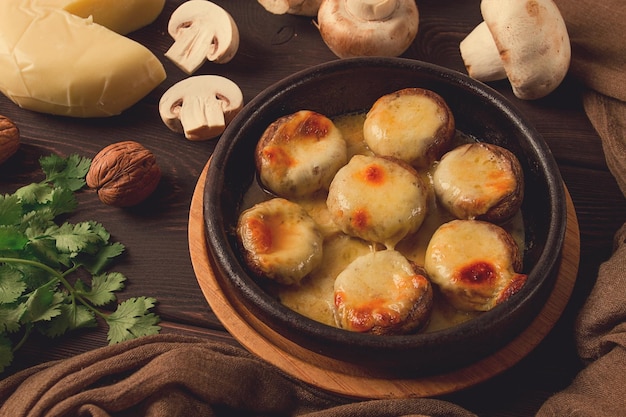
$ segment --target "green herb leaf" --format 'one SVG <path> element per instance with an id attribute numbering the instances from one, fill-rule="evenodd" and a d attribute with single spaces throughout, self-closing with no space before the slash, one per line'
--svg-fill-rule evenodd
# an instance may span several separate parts
<path id="1" fill-rule="evenodd" d="M 19 223 L 22 216 L 22 207 L 20 199 L 17 195 L 0 195 L 0 225 L 16 225 Z"/>
<path id="2" fill-rule="evenodd" d="M 54 320 L 52 320 L 42 333 L 50 337 L 58 337 L 64 334 L 68 331 L 77 329 L 98 326 L 93 312 L 84 306 L 71 303 L 64 303 L 59 306 L 60 315 Z"/>
<path id="3" fill-rule="evenodd" d="M 125 248 L 122 244 L 115 242 L 116 243 L 109 244 L 100 248 L 98 252 L 92 255 L 88 255 L 80 254 L 76 257 L 73 260 L 76 265 L 80 265 L 84 267 L 92 274 L 100 274 L 111 262 L 111 260 L 123 253 Z"/>
<path id="4" fill-rule="evenodd" d="M 18 251 L 23 249 L 29 240 L 17 227 L 13 226 L 0 226 L 0 248 L 0 252 L 13 251 Z"/>
<path id="5" fill-rule="evenodd" d="M 26 291 L 27 287 L 22 278 L 22 274 L 18 271 L 6 265 L 0 265 L 0 305 L 15 303 L 22 294 Z"/>
<path id="6" fill-rule="evenodd" d="M 120 304 L 115 312 L 112 313 L 105 319 L 109 325 L 108 339 L 111 344 L 115 344 L 124 341 L 133 339 L 137 337 L 158 333 L 160 327 L 155 325 L 160 321 L 157 316 L 148 311 L 155 306 L 156 299 L 148 297 L 139 297 L 137 298 L 132 298 Z"/>
<path id="7" fill-rule="evenodd" d="M 102 317 L 109 327 L 108 337 L 111 344 L 158 332 L 159 317 L 149 311 L 157 300 L 147 297 L 133 298 L 119 304 L 114 313 L 98 309 L 117 300 L 115 292 L 123 290 L 126 278 L 120 273 L 106 271 L 112 260 L 123 253 L 126 248 L 119 242 L 110 242 L 110 235 L 103 225 L 92 220 L 74 224 L 67 222 L 59 225 L 54 221 L 58 215 L 74 212 L 78 204 L 74 193 L 85 185 L 85 178 L 91 163 L 91 159 L 73 155 L 66 158 L 52 155 L 39 159 L 45 177 L 44 181 L 23 186 L 10 195 L 0 195 L 0 373 L 12 362 L 15 353 L 34 329 L 50 337 L 58 337 L 74 329 L 97 326 L 96 316 Z M 14 338 L 22 339 L 13 347 Z M 67 278 L 76 274 L 72 281 Z M 80 279 L 89 275 L 89 280 Z"/>
<path id="8" fill-rule="evenodd" d="M 59 307 L 61 301 L 62 295 L 58 294 L 49 286 L 45 286 L 36 289 L 35 291 L 30 294 L 25 302 L 26 310 L 27 308 L 26 314 L 22 317 L 22 321 L 26 321 L 32 323 L 39 321 L 48 321 L 61 314 Z"/>
<path id="9" fill-rule="evenodd" d="M 80 280 L 74 285 L 78 295 L 82 296 L 96 306 L 102 306 L 116 300 L 114 292 L 123 289 L 126 278 L 123 274 L 114 272 L 95 276 L 92 277 L 92 284 L 91 288 L 87 288 Z"/>
<path id="10" fill-rule="evenodd" d="M 76 191 L 82 188 L 85 184 L 84 178 L 89 170 L 91 162 L 90 158 L 84 158 L 74 154 L 65 159 L 55 155 L 40 158 L 40 164 L 46 176 L 46 180 L 54 184 L 59 187 L 65 188 L 71 191 Z"/>
<path id="11" fill-rule="evenodd" d="M 23 302 L 22 304 L 8 305 L 4 304 L 0 306 L 0 336 L 2 336 L 2 333 L 14 333 L 20 330 L 20 320 L 26 311 L 26 306 Z"/>
<path id="12" fill-rule="evenodd" d="M 93 231 L 90 221 L 76 224 L 64 223 L 61 227 L 49 232 L 50 236 L 56 239 L 56 246 L 60 253 L 67 253 L 73 256 L 79 252 L 96 253 L 103 241 L 99 234 Z"/>

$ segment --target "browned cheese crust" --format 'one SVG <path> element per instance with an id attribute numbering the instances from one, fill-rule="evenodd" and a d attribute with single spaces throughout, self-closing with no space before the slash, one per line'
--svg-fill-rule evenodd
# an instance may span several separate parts
<path id="1" fill-rule="evenodd" d="M 323 238 L 315 222 L 300 205 L 281 198 L 276 198 L 260 203 L 245 211 L 240 216 L 237 227 L 237 235 L 244 250 L 244 258 L 249 268 L 256 273 L 286 285 L 297 284 L 321 262 Z"/>
<path id="2" fill-rule="evenodd" d="M 450 213 L 460 219 L 476 219 L 499 223 L 506 221 L 516 214 L 520 208 L 524 197 L 524 176 L 520 162 L 512 152 L 500 146 L 487 143 L 477 142 L 462 145 L 446 153 L 437 164 L 433 173 L 433 187 L 438 200 Z"/>
<path id="3" fill-rule="evenodd" d="M 444 154 L 450 147 L 455 134 L 455 120 L 452 113 L 445 100 L 439 95 L 431 90 L 419 88 L 406 88 L 381 97 L 373 104 L 368 113 L 364 125 L 364 139 L 371 150 L 378 155 L 389 156 L 403 160 L 417 168 L 427 168 Z"/>
<path id="4" fill-rule="evenodd" d="M 328 117 L 312 111 L 303 110 L 280 118 L 273 122 L 264 132 L 257 145 L 255 153 L 255 162 L 263 185 L 278 196 L 289 198 L 305 196 L 320 190 L 327 189 L 332 179 L 339 168 L 347 163 L 347 146 L 340 131 Z"/>
<path id="5" fill-rule="evenodd" d="M 431 239 L 426 251 L 425 268 L 429 276 L 449 302 L 458 309 L 468 311 L 487 311 L 506 300 L 519 291 L 525 284 L 527 276 L 521 273 L 522 259 L 521 252 L 516 242 L 506 230 L 492 223 L 476 220 L 454 220 L 439 227 Z"/>
<path id="6" fill-rule="evenodd" d="M 344 233 L 372 242 L 380 243 L 391 249 L 406 236 L 417 231 L 423 222 L 426 215 L 428 204 L 428 190 L 417 172 L 406 164 L 393 159 L 374 156 L 357 155 L 351 158 L 350 162 L 339 170 L 331 184 L 327 199 L 327 204 L 331 217 Z"/>
<path id="7" fill-rule="evenodd" d="M 339 327 L 351 331 L 381 335 L 390 334 L 405 334 L 415 332 L 422 328 L 428 323 L 433 305 L 433 288 L 424 271 L 397 251 L 391 250 L 384 250 L 363 255 L 352 262 L 345 270 L 340 273 L 335 282 L 334 300 L 336 321 Z"/>

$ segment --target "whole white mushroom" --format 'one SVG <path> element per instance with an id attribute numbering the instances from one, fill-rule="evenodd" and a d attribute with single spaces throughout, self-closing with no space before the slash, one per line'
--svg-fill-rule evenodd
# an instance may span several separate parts
<path id="1" fill-rule="evenodd" d="M 481 0 L 481 12 L 484 20 L 460 43 L 460 52 L 469 76 L 478 80 L 486 82 L 508 78 L 515 96 L 521 99 L 530 100 L 541 98 L 549 94 L 559 86 L 568 72 L 571 58 L 571 47 L 566 25 L 558 8 L 552 0 Z"/>
<path id="2" fill-rule="evenodd" d="M 340 58 L 363 56 L 398 56 L 405 52 L 414 40 L 417 34 L 419 21 L 418 9 L 414 0 L 323 0 L 317 13 L 318 28 L 323 39 L 331 51 Z"/>
<path id="3" fill-rule="evenodd" d="M 316 16 L 321 2 L 323 0 L 258 0 L 258 3 L 262 5 L 268 12 L 279 15 L 285 14 L 289 14 L 307 16 Z"/>

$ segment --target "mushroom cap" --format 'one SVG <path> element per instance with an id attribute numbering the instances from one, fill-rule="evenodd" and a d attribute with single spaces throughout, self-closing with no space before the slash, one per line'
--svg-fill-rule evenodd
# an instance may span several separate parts
<path id="1" fill-rule="evenodd" d="M 506 73 L 514 93 L 518 98 L 530 100 L 540 98 L 550 93 L 562 82 L 568 72 L 571 56 L 571 49 L 569 37 L 565 23 L 559 10 L 553 0 L 481 0 L 481 12 L 499 52 Z"/>
<path id="2" fill-rule="evenodd" d="M 217 63 L 227 63 L 233 58 L 238 50 L 240 40 L 238 26 L 230 14 L 221 7 L 207 0 L 188 0 L 180 5 L 172 14 L 168 23 L 168 32 L 175 41 L 173 45 L 166 51 L 165 56 L 171 60 L 184 71 L 188 74 L 192 74 L 207 60 Z"/>
<path id="3" fill-rule="evenodd" d="M 286 14 L 290 14 L 306 16 L 316 16 L 322 0 L 257 0 L 268 12 L 279 15 Z"/>
<path id="4" fill-rule="evenodd" d="M 190 140 L 205 140 L 214 138 L 220 135 L 228 124 L 243 107 L 243 95 L 238 85 L 229 79 L 218 75 L 200 75 L 186 78 L 171 86 L 162 96 L 159 103 L 159 112 L 162 120 L 169 129 L 175 132 L 184 133 L 186 138 Z"/>
<path id="5" fill-rule="evenodd" d="M 318 28 L 324 41 L 334 54 L 341 58 L 363 56 L 399 56 L 407 50 L 417 35 L 419 20 L 418 10 L 414 0 L 323 0 L 318 10 Z"/>

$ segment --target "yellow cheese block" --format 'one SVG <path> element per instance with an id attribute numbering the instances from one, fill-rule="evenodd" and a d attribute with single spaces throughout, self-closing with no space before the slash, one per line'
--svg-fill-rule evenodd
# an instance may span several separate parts
<path id="1" fill-rule="evenodd" d="M 34 3 L 38 6 L 52 7 L 64 10 L 72 14 L 85 18 L 92 17 L 94 22 L 104 26 L 120 34 L 126 34 L 141 28 L 151 23 L 157 18 L 164 8 L 165 0 L 35 0 Z"/>
<path id="2" fill-rule="evenodd" d="M 94 22 L 91 18 L 82 18 L 60 8 L 41 5 L 40 2 L 53 0 L 21 0 L 17 1 L 0 1 L 0 91 L 21 107 L 39 112 L 78 117 L 103 117 L 119 114 L 143 98 L 167 77 L 162 64 L 148 49 L 138 43 Z M 73 2 L 56 0 L 69 6 Z"/>

